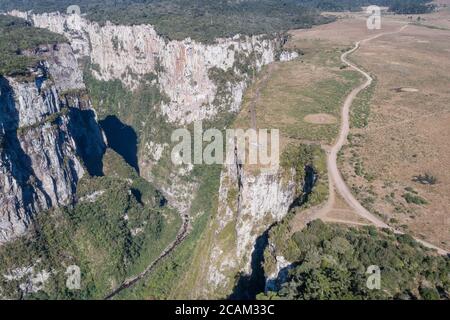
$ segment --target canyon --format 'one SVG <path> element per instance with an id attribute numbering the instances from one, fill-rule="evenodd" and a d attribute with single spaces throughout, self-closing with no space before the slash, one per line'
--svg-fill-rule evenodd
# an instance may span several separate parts
<path id="1" fill-rule="evenodd" d="M 5 212 L 17 212 L 16 216 L 4 213 L 2 227 L 3 241 L 11 240 L 25 233 L 38 213 L 52 207 L 65 206 L 75 203 L 77 183 L 88 170 L 87 164 L 98 167 L 108 142 L 98 124 L 81 70 L 87 66 L 95 80 L 104 83 L 118 81 L 132 94 L 144 86 L 156 86 L 165 99 L 152 107 L 168 128 L 185 127 L 195 121 L 216 121 L 227 114 L 233 115 L 239 111 L 245 90 L 255 74 L 264 66 L 277 60 L 287 61 L 298 58 L 298 53 L 282 51 L 283 39 L 264 36 L 237 36 L 227 39 L 217 39 L 214 44 L 204 44 L 188 39 L 181 41 L 168 41 L 157 35 L 151 25 L 120 26 L 107 23 L 102 26 L 77 15 L 64 15 L 57 13 L 34 14 L 14 11 L 10 15 L 26 19 L 34 25 L 65 36 L 71 45 L 63 44 L 43 50 L 48 60 L 34 71 L 33 76 L 42 81 L 20 83 L 14 79 L 6 79 L 12 87 L 2 86 L 2 99 L 9 97 L 9 102 L 1 104 L 20 114 L 15 128 L 3 120 L 6 131 L 24 127 L 32 127 L 22 142 L 24 157 L 32 158 L 33 184 L 23 177 L 16 183 L 13 172 L 3 186 L 11 191 L 4 196 Z M 234 163 L 225 167 L 221 173 L 217 213 L 211 212 L 219 226 L 214 232 L 218 234 L 232 226 L 236 235 L 232 249 L 224 251 L 220 243 L 213 244 L 206 288 L 212 293 L 221 291 L 232 284 L 232 277 L 225 279 L 225 274 L 242 272 L 251 274 L 250 259 L 257 237 L 273 223 L 282 219 L 295 199 L 294 172 L 290 172 L 286 181 L 282 181 L 282 172 L 256 173 L 246 172 L 237 159 Z M 144 134 L 139 134 L 138 164 L 141 175 L 148 180 L 156 183 L 172 206 L 183 216 L 188 215 L 198 183 L 190 179 L 192 166 L 172 167 L 163 160 L 170 150 L 171 142 L 166 139 Z M 35 155 L 27 146 L 38 133 L 43 144 L 53 152 L 45 157 L 47 164 L 43 166 L 42 152 Z M 169 179 L 159 180 L 151 174 L 154 167 L 171 167 Z M 73 110 L 92 115 L 89 119 L 72 117 Z M 88 124 L 79 124 L 81 132 L 70 131 L 80 120 L 87 120 Z M 235 192 L 239 205 L 226 201 Z M 101 175 L 101 168 L 95 168 L 88 174 Z M 61 121 L 56 127 L 51 121 L 55 116 Z M 7 156 L 1 165 L 8 167 Z M 65 138 L 58 144 L 57 136 Z M 9 201 L 12 196 L 16 202 Z"/>
<path id="2" fill-rule="evenodd" d="M 98 174 L 101 170 L 98 166 L 106 147 L 105 139 L 96 121 L 95 113 L 86 97 L 81 71 L 69 45 L 61 44 L 49 47 L 42 47 L 30 54 L 36 55 L 43 60 L 31 73 L 35 81 L 25 81 L 9 77 L 0 77 L 1 103 L 0 123 L 1 135 L 0 188 L 2 192 L 0 198 L 0 243 L 11 240 L 24 234 L 38 212 L 54 207 L 73 204 L 77 183 L 90 169 L 92 174 Z"/>
<path id="3" fill-rule="evenodd" d="M 367 15 L 359 1 L 348 1 L 348 8 L 333 2 L 336 12 L 327 12 L 316 2 L 304 7 L 293 0 L 281 5 L 277 2 L 183 2 L 164 0 L 144 4 L 132 1 L 99 10 L 92 2 L 79 13 L 65 14 L 48 4 L 30 11 L 13 10 L 27 5 L 0 5 L 0 124 L 0 299 L 220 299 L 243 300 L 266 299 L 449 299 L 446 204 L 447 176 L 444 169 L 447 159 L 439 148 L 445 148 L 445 73 L 448 31 L 448 6 L 427 6 L 425 0 L 414 0 L 405 7 L 396 1 L 383 11 L 383 31 L 367 28 Z M 256 145 L 263 163 L 264 142 L 250 139 L 242 151 L 239 137 L 228 139 L 229 131 L 250 129 L 271 130 L 271 160 L 280 155 L 275 167 L 253 162 L 242 155 Z M 383 272 L 383 290 L 367 290 L 365 269 L 375 265 Z M 82 284 L 75 292 L 66 283 L 73 274 L 69 270 L 78 270 Z M 217 159 L 224 141 L 228 159 L 211 164 L 211 158 Z M 172 152 L 182 145 L 182 162 L 176 161 Z M 420 69 L 420 61 L 429 61 L 430 73 Z M 424 12 L 419 15 L 404 16 L 406 10 Z M 215 137 L 195 136 L 208 130 Z M 184 144 L 174 138 L 192 137 Z M 440 146 L 428 142 L 439 136 Z M 440 164 L 429 159 L 439 153 Z M 200 150 L 211 153 L 199 160 Z M 222 18 L 237 25 L 224 26 Z M 274 151 L 273 130 L 278 141 Z"/>

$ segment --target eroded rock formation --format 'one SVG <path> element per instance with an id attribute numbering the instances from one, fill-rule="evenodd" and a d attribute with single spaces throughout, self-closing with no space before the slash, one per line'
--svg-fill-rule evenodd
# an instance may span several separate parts
<path id="1" fill-rule="evenodd" d="M 136 89 L 145 77 L 156 76 L 162 92 L 166 94 L 170 101 L 161 105 L 161 112 L 165 114 L 170 122 L 183 124 L 213 118 L 222 109 L 232 112 L 238 112 L 248 78 L 244 77 L 226 83 L 224 88 L 219 88 L 209 74 L 212 68 L 239 73 L 238 69 L 252 67 L 258 70 L 263 66 L 274 61 L 279 43 L 264 36 L 247 37 L 238 35 L 232 38 L 219 39 L 213 44 L 204 44 L 188 39 L 181 41 L 167 41 L 156 33 L 151 25 L 124 26 L 107 23 L 103 26 L 77 15 L 64 15 L 57 13 L 41 14 L 37 15 L 14 11 L 10 14 L 30 20 L 37 27 L 45 28 L 64 35 L 69 39 L 77 57 L 89 57 L 93 66 L 95 78 L 106 81 L 117 79 L 121 81 L 130 89 Z M 219 89 L 226 89 L 226 97 L 218 97 Z"/>
<path id="2" fill-rule="evenodd" d="M 101 174 L 101 158 L 105 148 L 104 138 L 96 121 L 94 112 L 86 95 L 81 72 L 71 48 L 67 43 L 53 46 L 37 48 L 34 52 L 26 53 L 38 57 L 41 61 L 26 78 L 10 77 L 0 77 L 0 234 L 0 243 L 10 240 L 26 232 L 36 214 L 43 210 L 71 203 L 74 199 L 77 182 L 88 171 L 92 174 Z"/>

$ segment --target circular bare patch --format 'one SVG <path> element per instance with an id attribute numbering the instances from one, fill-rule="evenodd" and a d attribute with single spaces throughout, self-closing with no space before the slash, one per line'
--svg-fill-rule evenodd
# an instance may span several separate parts
<path id="1" fill-rule="evenodd" d="M 321 113 L 319 114 L 312 114 L 305 116 L 304 121 L 308 123 L 317 124 L 333 124 L 337 122 L 337 120 L 335 116 L 329 114 Z"/>

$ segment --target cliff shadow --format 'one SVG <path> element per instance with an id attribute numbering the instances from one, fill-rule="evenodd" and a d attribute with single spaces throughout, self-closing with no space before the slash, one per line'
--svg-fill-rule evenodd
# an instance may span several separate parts
<path id="1" fill-rule="evenodd" d="M 264 252 L 268 245 L 269 231 L 277 224 L 272 224 L 262 235 L 257 238 L 251 258 L 251 274 L 249 275 L 240 273 L 237 277 L 233 293 L 227 298 L 233 300 L 255 300 L 257 294 L 264 292 L 266 288 L 266 280 L 263 266 L 264 260 Z M 315 170 L 312 166 L 305 166 L 305 179 L 302 188 L 302 195 L 295 199 L 289 208 L 289 211 L 297 207 L 301 206 L 308 201 L 309 196 L 314 187 L 317 180 L 317 174 Z M 287 277 L 290 266 L 282 270 L 274 281 L 268 283 L 268 285 L 275 285 L 283 279 L 282 277 Z"/>
<path id="2" fill-rule="evenodd" d="M 296 267 L 298 265 L 296 264 L 291 264 L 279 270 L 278 275 L 277 273 L 276 278 L 272 279 L 268 279 L 266 283 L 266 291 L 273 291 L 275 292 L 280 290 L 283 283 L 284 283 L 288 280 L 289 276 L 289 271 Z"/>
<path id="3" fill-rule="evenodd" d="M 23 148 L 19 138 L 21 131 L 19 128 L 19 115 L 15 102 L 13 90 L 9 82 L 6 78 L 0 76 L 0 160 L 3 165 L 7 166 L 12 176 L 17 182 L 20 187 L 22 194 L 23 207 L 27 209 L 34 203 L 35 193 L 35 188 L 42 190 L 42 182 L 36 178 L 32 165 L 32 160 L 26 153 Z M 51 201 L 44 191 L 43 193 L 49 205 Z"/>
<path id="4" fill-rule="evenodd" d="M 76 108 L 70 108 L 69 132 L 74 139 L 77 151 L 77 155 L 81 158 L 88 172 L 92 176 L 103 176 L 103 164 L 102 162 L 103 156 L 106 150 L 106 146 L 103 141 L 102 133 L 96 121 L 96 117 L 94 111 L 89 109 L 87 110 L 83 110 Z"/>
<path id="5" fill-rule="evenodd" d="M 127 125 L 122 122 L 115 116 L 110 115 L 103 120 L 99 121 L 100 125 L 102 128 L 107 138 L 109 147 L 122 156 L 125 161 L 139 173 L 138 158 L 138 139 L 137 135 L 135 131 L 132 127 Z"/>
<path id="6" fill-rule="evenodd" d="M 314 168 L 314 167 L 307 165 L 304 170 L 305 170 L 305 176 L 304 183 L 302 188 L 303 192 L 300 196 L 296 198 L 290 206 L 288 211 L 290 211 L 298 207 L 300 207 L 304 204 L 308 202 L 309 198 L 309 196 L 311 193 L 317 181 L 317 173 Z"/>
<path id="7" fill-rule="evenodd" d="M 251 257 L 251 274 L 249 275 L 240 273 L 237 277 L 235 286 L 233 289 L 233 293 L 227 298 L 231 300 L 255 300 L 257 294 L 265 291 L 265 275 L 263 267 L 264 257 L 264 252 L 268 245 L 268 236 L 271 228 L 270 228 L 257 238 Z"/>

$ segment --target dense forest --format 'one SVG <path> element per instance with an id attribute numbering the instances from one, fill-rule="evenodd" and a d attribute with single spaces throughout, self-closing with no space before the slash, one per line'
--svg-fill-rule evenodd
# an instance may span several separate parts
<path id="1" fill-rule="evenodd" d="M 396 235 L 389 231 L 380 231 L 373 227 L 349 228 L 338 225 L 326 224 L 318 220 L 309 224 L 307 228 L 300 232 L 294 233 L 290 239 L 280 241 L 276 240 L 286 234 L 286 228 L 274 228 L 271 232 L 271 239 L 276 242 L 278 249 L 277 255 L 282 255 L 293 264 L 288 268 L 286 277 L 280 280 L 277 290 L 260 294 L 259 299 L 297 299 L 301 300 L 322 299 L 449 299 L 450 291 L 450 280 L 448 276 L 450 269 L 450 258 L 434 255 L 414 240 L 410 235 Z M 380 288 L 370 290 L 367 285 L 368 276 L 367 271 L 369 266 L 378 266 L 380 270 Z M 265 269 L 270 267 L 270 255 L 267 251 L 266 256 Z"/>
<path id="2" fill-rule="evenodd" d="M 402 14 L 412 14 L 425 13 L 434 9 L 433 5 L 429 5 L 430 0 L 297 0 L 297 2 L 326 11 L 354 11 L 358 10 L 362 7 L 370 5 L 376 5 L 384 7 L 389 7 L 389 10 L 395 13 Z"/>
<path id="3" fill-rule="evenodd" d="M 360 10 L 362 6 L 373 4 L 390 7 L 393 12 L 409 14 L 414 13 L 422 13 L 432 10 L 432 6 L 425 5 L 429 0 L 283 0 L 249 0 L 245 1 L 215 0 L 78 0 L 76 4 L 80 6 L 82 13 L 86 13 L 89 19 L 103 23 L 108 20 L 117 24 L 137 24 L 146 23 L 154 25 L 160 34 L 170 39 L 182 39 L 189 37 L 203 41 L 210 41 L 218 37 L 227 37 L 237 34 L 265 34 L 281 32 L 290 29 L 307 28 L 313 25 L 329 22 L 334 19 L 320 14 L 321 11 L 329 11 Z M 74 4 L 71 0 L 48 1 L 36 0 L 0 0 L 0 10 L 8 10 L 17 9 L 38 12 L 66 11 L 67 7 Z"/>

